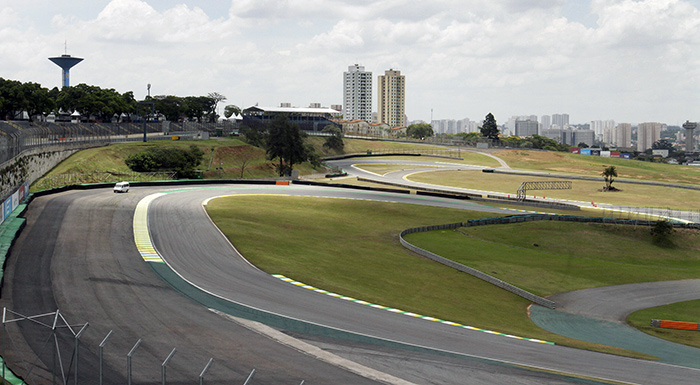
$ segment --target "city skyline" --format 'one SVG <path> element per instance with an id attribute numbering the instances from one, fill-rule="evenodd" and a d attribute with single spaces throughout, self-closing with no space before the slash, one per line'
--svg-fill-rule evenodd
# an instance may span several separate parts
<path id="1" fill-rule="evenodd" d="M 141 100 L 147 93 L 146 84 L 152 84 L 151 95 L 203 95 L 217 91 L 228 98 L 225 104 L 236 104 L 243 108 L 254 105 L 277 105 L 283 101 L 302 106 L 317 103 L 324 105 L 343 104 L 338 78 L 343 68 L 361 62 L 370 73 L 378 74 L 389 68 L 399 68 L 410 82 L 406 95 L 406 113 L 409 120 L 481 118 L 492 112 L 500 123 L 523 113 L 542 115 L 568 110 L 573 125 L 608 119 L 629 123 L 658 122 L 674 125 L 700 120 L 698 85 L 700 81 L 700 35 L 700 0 L 540 0 L 535 2 L 439 0 L 417 4 L 404 0 L 365 2 L 330 0 L 283 2 L 267 0 L 182 0 L 175 4 L 168 0 L 97 0 L 87 3 L 75 0 L 57 2 L 0 0 L 0 77 L 25 82 L 36 82 L 49 89 L 61 84 L 60 72 L 47 58 L 65 53 L 86 59 L 71 71 L 71 84 L 83 83 L 132 92 Z"/>

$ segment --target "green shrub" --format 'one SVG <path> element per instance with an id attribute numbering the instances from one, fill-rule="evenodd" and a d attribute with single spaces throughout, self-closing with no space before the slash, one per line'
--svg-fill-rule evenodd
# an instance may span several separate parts
<path id="1" fill-rule="evenodd" d="M 189 150 L 178 148 L 173 148 L 153 147 L 127 157 L 125 161 L 126 165 L 133 171 L 138 172 L 171 171 L 177 171 L 177 178 L 192 178 L 195 174 L 194 170 L 201 162 L 204 155 L 203 151 L 196 146 L 192 145 Z"/>

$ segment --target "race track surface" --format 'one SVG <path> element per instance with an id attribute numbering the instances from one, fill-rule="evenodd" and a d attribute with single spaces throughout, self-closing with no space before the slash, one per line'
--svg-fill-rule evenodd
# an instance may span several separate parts
<path id="1" fill-rule="evenodd" d="M 176 189 L 153 201 L 149 210 L 149 225 L 154 244 L 171 269 L 200 290 L 235 303 L 332 330 L 424 348 L 409 350 L 394 344 L 374 345 L 355 340 L 338 340 L 297 332 L 287 333 L 363 364 L 371 374 L 370 368 L 391 376 L 383 380 L 321 360 L 274 340 L 184 297 L 157 274 L 155 269 L 141 258 L 134 243 L 131 223 L 136 205 L 141 199 L 163 189 L 135 188 L 128 194 L 113 194 L 110 189 L 65 193 L 39 198 L 29 208 L 27 225 L 11 253 L 1 299 L 2 305 L 26 315 L 59 310 L 73 323 L 91 323 L 81 342 L 80 383 L 95 383 L 97 346 L 110 329 L 116 331 L 105 349 L 106 383 L 125 384 L 126 354 L 140 337 L 144 342 L 134 355 L 134 383 L 154 383 L 160 380 L 160 365 L 174 346 L 178 351 L 168 366 L 168 383 L 193 383 L 210 357 L 216 360 L 207 376 L 207 383 L 243 382 L 252 368 L 256 368 L 255 383 L 357 384 L 372 383 L 402 383 L 394 378 L 415 383 L 476 383 L 557 384 L 570 382 L 567 377 L 516 368 L 520 365 L 593 378 L 648 384 L 692 384 L 700 373 L 695 369 L 619 357 L 494 335 L 380 310 L 320 294 L 286 283 L 255 268 L 242 259 L 207 218 L 201 202 L 211 197 L 233 194 L 290 194 L 412 202 L 467 209 L 476 207 L 470 203 L 442 199 L 314 187 L 280 186 L 225 186 L 214 188 Z M 2 353 L 12 365 L 20 365 L 38 354 L 44 365 L 32 373 L 33 384 L 51 383 L 51 350 L 42 349 L 46 338 L 39 329 L 17 323 L 12 348 L 3 340 Z M 70 339 L 63 339 L 64 345 L 70 346 Z M 430 353 L 437 350 L 449 355 Z"/>

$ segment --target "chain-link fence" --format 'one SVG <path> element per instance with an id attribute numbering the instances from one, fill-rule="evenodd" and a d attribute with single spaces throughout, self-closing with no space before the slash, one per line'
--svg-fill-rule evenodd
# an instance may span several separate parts
<path id="1" fill-rule="evenodd" d="M 601 212 L 604 219 L 621 219 L 633 221 L 660 221 L 664 220 L 683 223 L 700 223 L 700 210 L 683 210 L 660 207 L 643 207 L 621 206 L 616 206 L 612 207 L 599 207 L 599 211 Z"/>

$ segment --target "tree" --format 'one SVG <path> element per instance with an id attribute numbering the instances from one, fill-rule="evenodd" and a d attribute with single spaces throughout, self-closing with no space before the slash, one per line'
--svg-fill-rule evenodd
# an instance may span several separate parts
<path id="1" fill-rule="evenodd" d="M 241 114 L 241 110 L 238 106 L 234 105 L 227 105 L 224 110 L 224 116 L 228 119 L 232 117 L 233 116 L 239 115 Z"/>
<path id="2" fill-rule="evenodd" d="M 202 118 L 210 114 L 215 108 L 215 100 L 207 96 L 189 96 L 184 98 L 184 112 L 187 117 L 198 122 L 202 123 Z"/>
<path id="3" fill-rule="evenodd" d="M 416 124 L 412 124 L 407 127 L 406 131 L 406 135 L 413 138 L 420 139 L 435 136 L 431 125 L 427 123 L 418 123 Z"/>
<path id="4" fill-rule="evenodd" d="M 194 176 L 194 168 L 200 164 L 204 156 L 204 152 L 197 146 L 191 145 L 189 150 L 178 148 L 152 147 L 138 153 L 128 156 L 125 160 L 126 165 L 132 170 L 138 172 L 149 172 L 165 170 L 177 171 L 178 178 L 190 178 Z"/>
<path id="5" fill-rule="evenodd" d="M 585 142 L 581 142 L 576 145 L 580 148 L 589 148 L 589 147 Z"/>
<path id="6" fill-rule="evenodd" d="M 334 150 L 340 152 L 344 149 L 343 135 L 341 129 L 334 125 L 328 125 L 323 128 L 322 132 L 327 133 L 331 133 L 331 135 L 326 138 L 323 147 L 330 150 Z"/>
<path id="7" fill-rule="evenodd" d="M 267 129 L 264 124 L 256 120 L 250 120 L 243 124 L 240 128 L 239 133 L 244 136 L 246 143 L 258 147 L 264 147 L 267 139 Z"/>
<path id="8" fill-rule="evenodd" d="M 601 174 L 604 178 L 606 185 L 604 191 L 610 191 L 615 189 L 612 186 L 613 180 L 618 176 L 617 171 L 615 166 L 607 166 Z"/>
<path id="9" fill-rule="evenodd" d="M 51 97 L 48 89 L 42 87 L 36 83 L 29 82 L 22 84 L 21 88 L 22 98 L 24 102 L 23 109 L 26 110 L 31 121 L 33 116 L 47 114 L 51 112 L 56 106 L 54 101 Z"/>
<path id="10" fill-rule="evenodd" d="M 673 144 L 667 139 L 661 139 L 657 141 L 655 141 L 652 145 L 652 149 L 665 149 L 670 151 L 668 152 L 673 152 Z"/>
<path id="11" fill-rule="evenodd" d="M 216 111 L 219 102 L 221 102 L 227 100 L 227 98 L 223 95 L 217 92 L 212 92 L 207 95 L 208 98 L 212 100 L 212 104 L 210 106 L 209 116 L 210 118 L 210 122 L 216 122 L 218 118 Z"/>
<path id="12" fill-rule="evenodd" d="M 22 88 L 22 82 L 11 80 L 6 80 L 0 77 L 0 119 L 14 118 L 15 113 L 21 110 L 23 105 Z"/>
<path id="13" fill-rule="evenodd" d="M 297 124 L 290 123 L 287 115 L 279 114 L 270 122 L 266 144 L 267 159 L 271 160 L 278 159 L 279 162 L 276 168 L 280 176 L 290 175 L 294 164 L 302 163 L 308 159 L 308 152 L 303 140 L 306 134 L 301 131 Z"/>
<path id="14" fill-rule="evenodd" d="M 656 221 L 650 230 L 654 243 L 661 245 L 667 245 L 671 243 L 669 237 L 673 233 L 674 229 L 673 224 L 666 220 Z"/>
<path id="15" fill-rule="evenodd" d="M 159 113 L 165 116 L 168 121 L 179 121 L 181 117 L 185 116 L 185 102 L 183 98 L 172 95 L 158 95 L 153 97 L 154 109 Z"/>
<path id="16" fill-rule="evenodd" d="M 485 118 L 483 125 L 480 129 L 483 136 L 494 141 L 499 141 L 499 130 L 495 119 L 492 113 L 488 113 Z"/>

